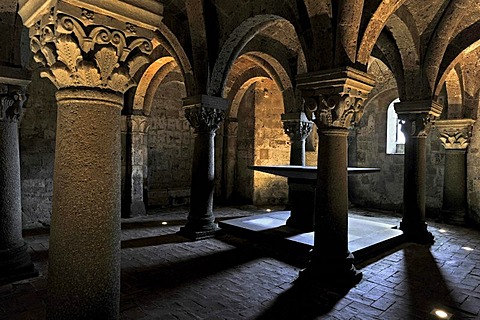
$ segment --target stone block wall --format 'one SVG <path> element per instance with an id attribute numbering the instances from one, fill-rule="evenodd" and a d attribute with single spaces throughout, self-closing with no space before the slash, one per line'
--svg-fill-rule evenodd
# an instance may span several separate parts
<path id="1" fill-rule="evenodd" d="M 184 115 L 182 99 L 185 95 L 185 88 L 183 82 L 176 80 L 177 76 L 173 74 L 168 76 L 158 88 L 152 104 L 152 111 L 149 119 L 150 123 L 147 140 L 148 146 L 148 164 L 147 203 L 149 207 L 184 205 L 189 203 L 191 174 L 194 139 L 193 130 Z"/>
<path id="2" fill-rule="evenodd" d="M 469 208 L 468 209 L 468 218 L 478 225 L 480 225 L 480 164 L 478 160 L 480 156 L 480 124 L 477 120 L 473 127 L 472 136 L 467 152 L 467 200 Z"/>
<path id="3" fill-rule="evenodd" d="M 22 200 L 23 222 L 25 227 L 33 227 L 51 223 L 50 222 L 53 188 L 53 172 L 55 152 L 56 111 L 55 88 L 49 80 L 40 78 L 38 69 L 32 76 L 32 83 L 28 86 L 27 91 L 28 98 L 25 108 L 24 115 L 20 124 L 20 147 Z"/>
<path id="4" fill-rule="evenodd" d="M 265 80 L 257 83 L 255 90 L 255 146 L 254 165 L 285 165 L 289 164 L 290 158 L 290 142 L 289 137 L 285 134 L 281 120 L 281 114 L 285 112 L 281 93 L 276 85 L 271 80 Z M 253 203 L 256 205 L 281 204 L 285 204 L 288 196 L 288 187 L 286 178 L 276 176 L 255 171 L 254 176 L 254 188 Z"/>

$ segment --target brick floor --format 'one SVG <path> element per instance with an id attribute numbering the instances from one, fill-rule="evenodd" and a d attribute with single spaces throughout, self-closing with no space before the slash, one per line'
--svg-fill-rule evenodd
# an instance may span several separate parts
<path id="1" fill-rule="evenodd" d="M 185 223 L 186 211 L 154 212 L 151 216 L 122 221 L 121 319 L 326 319 L 435 319 L 429 314 L 435 307 L 453 314 L 452 319 L 480 319 L 480 231 L 429 222 L 429 230 L 434 234 L 436 241 L 432 247 L 413 244 L 405 244 L 383 255 L 356 265 L 363 271 L 364 278 L 358 285 L 347 292 L 321 289 L 307 290 L 294 283 L 303 264 L 302 260 L 231 235 L 223 235 L 218 238 L 192 242 L 174 234 Z M 31 255 L 41 276 L 0 287 L 0 319 L 45 319 L 46 276 L 48 265 L 48 229 L 25 230 L 25 239 L 30 246 Z M 217 218 L 236 217 L 258 213 L 252 209 L 221 208 L 216 210 Z M 385 221 L 398 221 L 398 217 L 380 216 Z"/>

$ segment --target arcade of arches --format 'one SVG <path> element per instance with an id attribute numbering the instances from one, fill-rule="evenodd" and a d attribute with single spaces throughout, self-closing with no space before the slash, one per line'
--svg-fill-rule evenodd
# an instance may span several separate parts
<path id="1" fill-rule="evenodd" d="M 285 205 L 299 192 L 285 179 L 247 169 L 251 165 L 304 165 L 319 166 L 314 201 L 324 204 L 315 206 L 315 244 L 310 264 L 300 276 L 321 282 L 327 279 L 353 286 L 360 278 L 346 244 L 348 205 L 401 212 L 403 216 L 400 228 L 408 242 L 430 243 L 434 240 L 425 223 L 426 215 L 450 223 L 477 226 L 480 222 L 480 124 L 476 121 L 480 104 L 480 7 L 477 0 L 304 0 L 300 1 L 144 0 L 3 0 L 0 4 L 0 28 L 3 38 L 0 48 L 0 257 L 0 276 L 7 280 L 35 274 L 21 234 L 23 228 L 50 225 L 48 318 L 75 319 L 80 309 L 87 318 L 116 319 L 119 313 L 120 219 L 146 214 L 149 208 L 189 205 L 188 221 L 178 233 L 194 240 L 213 237 L 218 230 L 212 203 L 230 204 Z M 387 154 L 387 107 L 396 99 L 394 106 L 405 135 L 404 154 Z M 347 177 L 346 166 L 380 167 L 378 174 Z"/>

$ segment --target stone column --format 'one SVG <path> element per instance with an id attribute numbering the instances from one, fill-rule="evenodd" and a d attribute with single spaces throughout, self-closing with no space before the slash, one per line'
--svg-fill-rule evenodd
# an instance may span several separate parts
<path id="1" fill-rule="evenodd" d="M 51 3 L 52 7 L 42 1 L 20 1 L 19 14 L 30 31 L 31 45 L 35 60 L 43 64 L 47 69 L 40 74 L 50 79 L 58 89 L 56 95 L 58 107 L 54 175 L 54 185 L 50 236 L 47 313 L 47 319 L 117 319 L 119 315 L 120 277 L 120 136 L 121 112 L 124 101 L 123 93 L 135 85 L 133 76 L 148 60 L 148 56 L 152 51 L 153 26 L 149 26 L 136 18 L 156 17 L 160 21 L 161 6 L 147 0 L 143 2 L 142 9 L 131 6 L 126 10 L 124 2 L 99 2 L 59 0 Z"/>
<path id="2" fill-rule="evenodd" d="M 467 203 L 466 196 L 467 192 L 466 183 L 467 172 L 466 163 L 466 152 L 472 133 L 472 128 L 475 121 L 471 119 L 448 119 L 446 120 L 437 120 L 434 125 L 439 130 L 440 136 L 440 140 L 445 149 L 444 187 L 443 188 L 443 204 L 441 212 L 441 220 L 447 223 L 461 225 L 465 224 L 465 219 Z"/>
<path id="3" fill-rule="evenodd" d="M 195 135 L 193 156 L 190 207 L 187 224 L 179 230 L 179 234 L 195 240 L 203 239 L 213 237 L 219 228 L 214 221 L 213 206 L 214 180 L 214 141 L 215 133 L 224 117 L 227 106 L 227 101 L 222 98 L 204 95 L 189 97 L 184 99 L 184 108 L 186 118 L 194 129 Z"/>
<path id="4" fill-rule="evenodd" d="M 128 115 L 124 117 L 125 119 L 125 154 L 125 167 L 124 190 L 122 202 L 122 217 L 127 218 L 138 216 L 146 215 L 146 209 L 144 201 L 144 189 L 148 163 L 147 159 L 148 153 L 147 148 L 146 135 L 148 127 L 147 121 L 147 117 L 142 115 Z"/>
<path id="5" fill-rule="evenodd" d="M 22 237 L 22 218 L 21 195 L 20 162 L 19 151 L 18 122 L 22 111 L 22 107 L 25 100 L 24 88 L 10 85 L 0 85 L 0 285 L 10 282 L 27 278 L 37 275 L 27 250 L 27 246 Z"/>
<path id="6" fill-rule="evenodd" d="M 431 121 L 441 114 L 442 106 L 434 101 L 428 100 L 414 101 L 400 102 L 395 104 L 395 109 L 402 123 L 402 130 L 405 136 L 404 175 L 403 206 L 403 217 L 400 228 L 404 233 L 404 236 L 410 241 L 427 244 L 433 242 L 433 236 L 428 230 L 425 222 L 426 180 L 426 138 L 431 128 Z"/>
<path id="7" fill-rule="evenodd" d="M 374 84 L 373 78 L 367 74 L 348 67 L 346 68 L 301 75 L 297 77 L 297 85 L 306 99 L 305 107 L 307 114 L 317 125 L 319 137 L 318 154 L 318 174 L 316 188 L 315 204 L 314 247 L 311 260 L 306 269 L 301 272 L 299 279 L 309 283 L 323 285 L 337 285 L 349 287 L 361 280 L 361 273 L 356 270 L 353 264 L 353 256 L 348 249 L 348 193 L 347 170 L 347 146 L 348 128 L 351 124 L 359 121 L 363 112 L 364 101 Z"/>
<path id="8" fill-rule="evenodd" d="M 291 227 L 302 230 L 309 231 L 313 230 L 315 184 L 309 185 L 302 181 L 290 178 L 288 179 L 289 191 L 289 208 L 291 212 L 290 216 L 285 223 Z M 312 122 L 308 120 L 304 112 L 282 114 L 282 120 L 285 133 L 289 136 L 291 148 L 290 155 L 290 165 L 305 166 L 305 140 L 311 132 L 313 126 Z"/>

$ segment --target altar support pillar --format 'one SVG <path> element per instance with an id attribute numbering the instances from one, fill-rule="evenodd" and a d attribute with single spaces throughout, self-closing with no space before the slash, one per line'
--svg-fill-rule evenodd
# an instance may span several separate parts
<path id="1" fill-rule="evenodd" d="M 348 128 L 351 124 L 359 121 L 363 112 L 364 101 L 374 84 L 374 80 L 366 73 L 348 67 L 322 72 L 305 74 L 297 76 L 297 85 L 306 99 L 305 106 L 306 111 L 317 125 L 319 137 L 318 156 L 318 174 L 316 188 L 315 206 L 314 245 L 311 259 L 306 269 L 301 272 L 299 280 L 309 284 L 324 286 L 332 285 L 346 287 L 350 287 L 359 282 L 362 276 L 353 265 L 354 259 L 348 248 L 348 191 L 347 168 L 347 146 Z"/>
<path id="2" fill-rule="evenodd" d="M 309 185 L 296 180 L 297 179 L 288 178 L 289 194 L 288 200 L 291 213 L 286 222 L 287 226 L 302 230 L 309 231 L 313 231 L 314 213 L 314 206 L 315 184 Z M 282 120 L 285 133 L 289 136 L 291 148 L 290 153 L 290 165 L 305 166 L 305 140 L 312 131 L 313 123 L 308 120 L 304 112 L 282 114 Z"/>
<path id="3" fill-rule="evenodd" d="M 404 235 L 409 241 L 428 244 L 434 241 L 433 236 L 427 229 L 427 225 L 425 221 L 426 181 L 426 138 L 431 128 L 431 121 L 440 116 L 442 108 L 437 102 L 429 100 L 424 100 L 420 101 L 414 101 L 400 102 L 395 104 L 395 109 L 402 123 L 402 130 L 405 135 L 404 177 L 403 198 L 403 217 L 399 228 L 404 232 Z"/>
<path id="4" fill-rule="evenodd" d="M 219 229 L 217 225 L 214 221 L 213 206 L 214 180 L 215 176 L 214 169 L 214 141 L 215 133 L 224 117 L 227 106 L 227 101 L 223 98 L 204 95 L 189 97 L 184 99 L 184 108 L 186 118 L 194 129 L 195 134 L 192 169 L 191 193 L 190 198 L 190 208 L 186 225 L 180 229 L 179 234 L 194 240 L 198 240 L 213 237 Z"/>
<path id="5" fill-rule="evenodd" d="M 142 8 L 131 6 L 127 11 L 123 2 L 109 2 L 108 10 L 100 3 L 64 0 L 58 0 L 52 3 L 53 8 L 45 8 L 43 1 L 27 1 L 20 1 L 19 13 L 30 32 L 31 46 L 35 59 L 46 67 L 41 76 L 49 78 L 58 89 L 56 96 L 58 108 L 49 257 L 47 319 L 118 319 L 120 295 L 120 156 L 121 150 L 120 135 L 121 113 L 124 101 L 124 93 L 136 84 L 133 77 L 148 60 L 148 56 L 154 49 L 152 42 L 155 26 L 136 19 L 140 18 L 156 22 L 161 20 L 162 5 L 147 0 Z"/>
<path id="6" fill-rule="evenodd" d="M 124 117 L 125 125 L 124 133 L 125 137 L 125 165 L 124 186 L 122 204 L 122 217 L 127 218 L 146 215 L 146 208 L 144 200 L 144 193 L 147 168 L 147 159 L 148 153 L 147 149 L 146 134 L 148 128 L 147 117 L 143 115 L 128 115 Z"/>
<path id="7" fill-rule="evenodd" d="M 0 285 L 7 283 L 32 277 L 38 275 L 34 268 L 30 256 L 27 252 L 27 245 L 22 237 L 22 223 L 21 190 L 18 123 L 22 111 L 22 107 L 25 100 L 24 88 L 12 85 L 0 84 Z"/>
<path id="8" fill-rule="evenodd" d="M 442 221 L 450 224 L 461 225 L 465 224 L 467 202 L 466 197 L 467 192 L 466 181 L 467 174 L 466 161 L 466 154 L 472 132 L 472 127 L 476 120 L 468 119 L 448 119 L 444 120 L 436 120 L 434 126 L 439 130 L 440 136 L 440 140 L 445 149 L 444 187 L 443 188 L 443 204 L 440 217 Z"/>

